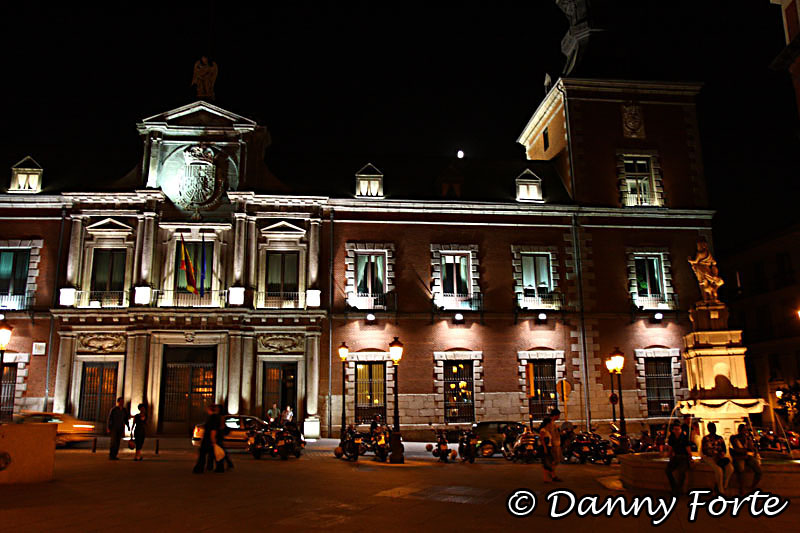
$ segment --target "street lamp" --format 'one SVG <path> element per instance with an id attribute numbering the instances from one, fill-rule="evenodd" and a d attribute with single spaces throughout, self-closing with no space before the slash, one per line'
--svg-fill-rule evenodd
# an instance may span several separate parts
<path id="1" fill-rule="evenodd" d="M 394 339 L 389 345 L 389 351 L 390 357 L 394 365 L 394 430 L 391 436 L 391 448 L 390 463 L 395 464 L 400 464 L 404 463 L 404 448 L 402 441 L 400 430 L 399 411 L 399 364 L 402 358 L 403 352 L 403 343 L 399 341 L 398 337 L 394 337 Z"/>
<path id="2" fill-rule="evenodd" d="M 616 425 L 616 407 L 617 399 L 614 388 L 613 369 L 613 363 L 611 359 L 607 359 L 605 362 L 606 367 L 609 373 L 611 384 L 611 394 L 609 398 L 612 408 L 612 419 L 614 424 Z"/>
<path id="3" fill-rule="evenodd" d="M 626 435 L 626 424 L 624 416 L 624 410 L 621 378 L 621 374 L 625 363 L 624 355 L 617 346 L 606 361 L 606 366 L 610 374 L 612 374 L 612 384 L 613 382 L 613 374 L 617 375 L 619 393 L 620 429 L 621 434 Z"/>
<path id="4" fill-rule="evenodd" d="M 343 441 L 346 427 L 346 361 L 349 354 L 349 349 L 345 342 L 343 342 L 338 349 L 338 354 L 342 364 L 342 400 L 341 423 L 341 438 Z"/>
<path id="5" fill-rule="evenodd" d="M 11 339 L 13 327 L 8 324 L 4 319 L 4 315 L 0 315 L 0 378 L 1 380 L 5 372 L 5 366 L 4 357 L 6 349 Z"/>

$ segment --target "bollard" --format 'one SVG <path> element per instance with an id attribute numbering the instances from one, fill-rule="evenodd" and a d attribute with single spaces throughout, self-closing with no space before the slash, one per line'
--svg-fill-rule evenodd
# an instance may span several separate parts
<path id="1" fill-rule="evenodd" d="M 158 455 L 159 453 L 160 442 L 159 439 L 156 439 L 155 451 L 155 455 Z"/>
<path id="2" fill-rule="evenodd" d="M 92 453 L 96 453 L 97 443 L 97 437 L 94 437 L 92 447 Z"/>

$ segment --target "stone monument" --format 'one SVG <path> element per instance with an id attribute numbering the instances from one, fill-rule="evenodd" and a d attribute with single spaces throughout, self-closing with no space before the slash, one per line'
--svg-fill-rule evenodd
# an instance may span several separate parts
<path id="1" fill-rule="evenodd" d="M 193 77 L 191 85 L 196 87 L 197 98 L 201 100 L 213 101 L 215 97 L 214 86 L 218 73 L 218 68 L 216 63 L 203 56 L 201 59 L 195 62 L 193 72 Z"/>
<path id="2" fill-rule="evenodd" d="M 715 421 L 718 433 L 727 439 L 736 432 L 737 425 L 745 421 L 750 414 L 762 412 L 766 401 L 750 397 L 745 367 L 745 354 L 747 349 L 742 343 L 742 330 L 728 330 L 728 307 L 718 299 L 718 289 L 724 282 L 719 275 L 718 268 L 704 238 L 697 243 L 697 253 L 694 259 L 688 258 L 697 279 L 702 297 L 689 312 L 693 331 L 685 336 L 683 356 L 686 366 L 690 398 L 679 403 L 681 413 L 691 415 L 702 420 L 700 433 L 705 434 L 707 422 Z"/>

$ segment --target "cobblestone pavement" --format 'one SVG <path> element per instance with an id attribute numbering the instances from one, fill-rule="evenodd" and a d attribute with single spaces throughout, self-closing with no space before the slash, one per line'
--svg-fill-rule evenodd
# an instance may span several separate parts
<path id="1" fill-rule="evenodd" d="M 236 468 L 224 474 L 191 474 L 195 453 L 184 439 L 162 439 L 160 455 L 154 456 L 150 442 L 144 462 L 134 462 L 126 449 L 120 461 L 108 461 L 104 438 L 93 455 L 88 447 L 57 451 L 55 481 L 36 485 L 0 486 L 0 531 L 236 531 L 281 529 L 303 531 L 478 531 L 546 528 L 568 530 L 628 532 L 651 528 L 649 517 L 580 518 L 572 515 L 555 523 L 548 515 L 547 492 L 565 487 L 579 494 L 635 496 L 619 490 L 618 466 L 566 465 L 560 468 L 561 484 L 543 484 L 540 465 L 515 465 L 500 459 L 478 460 L 475 464 L 439 464 L 424 452 L 424 444 L 408 443 L 406 465 L 381 464 L 364 457 L 357 464 L 335 459 L 332 454 L 333 441 L 311 442 L 303 458 L 284 461 L 267 457 L 258 461 L 243 453 L 232 454 Z M 688 523 L 687 497 L 682 498 L 661 531 L 699 531 L 713 525 L 715 533 L 747 531 L 794 531 L 800 514 L 800 501 L 794 501 L 786 512 L 776 518 L 711 518 L 702 513 L 696 523 Z M 540 504 L 531 516 L 514 518 L 506 510 L 506 499 L 516 489 L 525 487 L 536 493 Z"/>

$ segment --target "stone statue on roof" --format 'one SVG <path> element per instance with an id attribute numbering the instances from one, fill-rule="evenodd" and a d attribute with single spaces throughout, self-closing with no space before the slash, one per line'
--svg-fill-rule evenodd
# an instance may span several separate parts
<path id="1" fill-rule="evenodd" d="M 697 253 L 694 259 L 687 258 L 693 270 L 698 282 L 702 297 L 702 301 L 708 303 L 718 303 L 718 289 L 725 283 L 719 275 L 719 273 L 716 262 L 708 248 L 708 244 L 705 238 L 701 237 L 697 243 Z"/>
<path id="2" fill-rule="evenodd" d="M 216 63 L 209 60 L 207 56 L 202 56 L 201 59 L 195 62 L 192 82 L 191 85 L 196 87 L 197 98 L 203 100 L 214 100 L 214 86 L 218 73 L 218 68 Z"/>

